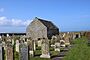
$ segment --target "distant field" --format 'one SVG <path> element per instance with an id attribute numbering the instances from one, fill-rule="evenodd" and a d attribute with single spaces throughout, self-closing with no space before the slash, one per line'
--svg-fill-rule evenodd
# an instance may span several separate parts
<path id="1" fill-rule="evenodd" d="M 76 39 L 73 41 L 74 45 L 74 46 L 68 53 L 64 58 L 64 60 L 90 60 L 90 46 L 87 45 L 87 39 L 85 37 Z"/>

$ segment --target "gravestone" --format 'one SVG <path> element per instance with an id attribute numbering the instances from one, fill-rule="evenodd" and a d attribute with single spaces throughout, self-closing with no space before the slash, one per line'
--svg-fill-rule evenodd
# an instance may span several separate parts
<path id="1" fill-rule="evenodd" d="M 65 45 L 68 46 L 70 45 L 70 41 L 68 36 L 66 37 L 65 38 Z"/>
<path id="2" fill-rule="evenodd" d="M 12 45 L 14 45 L 14 39 L 12 39 L 11 43 L 12 41 Z"/>
<path id="3" fill-rule="evenodd" d="M 29 53 L 29 54 L 32 58 L 34 55 L 34 48 L 33 41 L 30 37 L 27 41 Z"/>
<path id="4" fill-rule="evenodd" d="M 65 41 L 64 40 L 60 40 L 60 47 L 65 47 Z"/>
<path id="5" fill-rule="evenodd" d="M 26 37 L 24 42 L 27 46 L 27 43 L 28 39 Z"/>
<path id="6" fill-rule="evenodd" d="M 2 41 L 2 46 L 4 50 L 6 50 L 5 41 Z"/>
<path id="7" fill-rule="evenodd" d="M 20 56 L 20 60 L 28 60 L 28 46 L 24 43 L 20 43 L 20 54 L 19 52 Z"/>
<path id="8" fill-rule="evenodd" d="M 32 43 L 34 44 L 34 52 L 36 49 L 36 41 L 34 39 Z"/>
<path id="9" fill-rule="evenodd" d="M 16 40 L 16 52 L 19 52 L 19 40 Z"/>
<path id="10" fill-rule="evenodd" d="M 4 50 L 2 46 L 2 43 L 0 41 L 0 60 L 4 60 Z"/>
<path id="11" fill-rule="evenodd" d="M 38 40 L 38 47 L 41 47 L 42 43 L 42 40 Z"/>
<path id="12" fill-rule="evenodd" d="M 7 42 L 6 49 L 6 60 L 13 60 L 13 54 L 14 56 L 13 51 L 13 47 L 11 43 L 9 42 Z"/>
<path id="13" fill-rule="evenodd" d="M 0 40 L 2 40 L 1 34 L 0 36 Z"/>
<path id="14" fill-rule="evenodd" d="M 49 49 L 49 43 L 48 39 L 42 38 L 42 48 L 41 46 L 42 51 L 42 55 L 39 57 L 44 58 L 50 58 Z"/>
<path id="15" fill-rule="evenodd" d="M 52 36 L 51 43 L 51 47 L 55 48 L 55 43 L 57 40 L 57 36 Z"/>
<path id="16" fill-rule="evenodd" d="M 58 38 L 56 36 L 52 36 L 51 43 L 51 45 L 54 45 L 55 44 L 55 40 Z"/>
<path id="17" fill-rule="evenodd" d="M 60 53 L 60 44 L 61 43 L 57 42 L 55 44 L 55 51 L 59 51 Z"/>

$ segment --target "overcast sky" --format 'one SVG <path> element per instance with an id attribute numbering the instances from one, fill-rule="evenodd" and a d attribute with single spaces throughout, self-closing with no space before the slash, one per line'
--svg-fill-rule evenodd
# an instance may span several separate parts
<path id="1" fill-rule="evenodd" d="M 25 32 L 26 30 L 27 25 L 36 17 L 37 17 L 48 20 L 52 21 L 58 28 L 59 26 L 60 31 L 89 31 L 90 29 L 90 0 L 0 0 L 0 32 Z"/>

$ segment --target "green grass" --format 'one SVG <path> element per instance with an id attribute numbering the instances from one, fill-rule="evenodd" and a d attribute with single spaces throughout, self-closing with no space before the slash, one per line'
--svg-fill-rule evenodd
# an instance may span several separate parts
<path id="1" fill-rule="evenodd" d="M 33 52 L 35 53 L 33 54 L 37 55 L 41 55 L 42 54 L 41 50 L 37 50 Z"/>
<path id="2" fill-rule="evenodd" d="M 60 53 L 57 51 L 50 51 L 51 55 L 51 57 L 56 56 Z"/>
<path id="3" fill-rule="evenodd" d="M 49 48 L 50 51 L 54 51 L 54 48 L 50 47 Z"/>
<path id="4" fill-rule="evenodd" d="M 90 46 L 87 45 L 87 40 L 84 36 L 83 38 L 79 38 L 74 40 L 73 43 L 74 43 L 74 47 L 71 49 L 70 50 L 66 56 L 65 55 L 64 60 L 90 60 Z"/>
<path id="5" fill-rule="evenodd" d="M 48 58 L 43 58 L 37 57 L 31 57 L 30 60 L 52 60 Z"/>
<path id="6" fill-rule="evenodd" d="M 36 50 L 41 50 L 41 47 L 36 47 Z"/>

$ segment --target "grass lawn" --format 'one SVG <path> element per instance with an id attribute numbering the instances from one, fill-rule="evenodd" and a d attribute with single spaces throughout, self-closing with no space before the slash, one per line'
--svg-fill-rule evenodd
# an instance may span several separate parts
<path id="1" fill-rule="evenodd" d="M 43 58 L 37 57 L 31 57 L 30 60 L 52 60 L 48 58 Z"/>
<path id="2" fill-rule="evenodd" d="M 64 57 L 64 60 L 90 60 L 90 46 L 87 45 L 87 40 L 84 36 L 83 38 L 79 38 L 74 40 L 73 43 L 74 43 L 74 47 L 73 48 L 69 50 L 68 54 Z"/>

